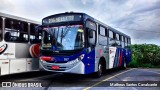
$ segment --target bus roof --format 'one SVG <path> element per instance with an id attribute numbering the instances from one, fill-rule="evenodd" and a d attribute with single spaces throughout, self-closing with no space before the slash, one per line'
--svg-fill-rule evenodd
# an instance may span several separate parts
<path id="1" fill-rule="evenodd" d="M 49 18 L 53 16 L 59 15 L 68 14 L 68 15 L 71 14 L 76 14 L 83 15 L 83 17 L 88 18 L 92 20 L 101 25 L 110 29 L 114 32 L 124 36 L 128 38 L 129 38 L 131 37 L 115 29 L 110 26 L 107 25 L 96 19 L 85 13 L 75 12 L 64 12 L 66 13 L 61 13 L 48 16 L 42 19 L 44 19 Z"/>
<path id="2" fill-rule="evenodd" d="M 7 14 L 0 12 L 0 16 L 3 17 L 7 18 L 14 19 L 26 22 L 36 24 L 42 24 L 40 22 L 31 20 L 24 18 L 12 15 Z"/>

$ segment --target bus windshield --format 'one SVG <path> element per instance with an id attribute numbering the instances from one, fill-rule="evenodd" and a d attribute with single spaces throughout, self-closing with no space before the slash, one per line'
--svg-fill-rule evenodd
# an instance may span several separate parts
<path id="1" fill-rule="evenodd" d="M 71 25 L 69 26 L 65 26 L 51 27 L 47 27 L 43 28 L 42 41 L 42 49 L 46 49 L 57 50 L 55 51 L 60 50 L 58 51 L 65 50 L 71 50 L 82 49 L 84 46 L 84 30 L 82 29 L 82 25 Z"/>

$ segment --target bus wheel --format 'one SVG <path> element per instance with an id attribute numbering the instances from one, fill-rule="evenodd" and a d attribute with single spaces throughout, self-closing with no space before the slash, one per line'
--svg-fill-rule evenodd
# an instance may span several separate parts
<path id="1" fill-rule="evenodd" d="M 103 67 L 101 61 L 98 65 L 98 70 L 99 71 L 95 72 L 94 76 L 97 78 L 100 78 L 102 75 Z"/>

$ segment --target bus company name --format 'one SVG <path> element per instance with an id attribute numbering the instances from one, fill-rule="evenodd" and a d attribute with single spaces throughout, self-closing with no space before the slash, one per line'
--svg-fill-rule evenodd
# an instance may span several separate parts
<path id="1" fill-rule="evenodd" d="M 45 19 L 44 18 L 43 23 L 55 23 L 69 21 L 74 21 L 74 16 L 72 15 L 70 16 L 64 16 L 53 18 Z"/>

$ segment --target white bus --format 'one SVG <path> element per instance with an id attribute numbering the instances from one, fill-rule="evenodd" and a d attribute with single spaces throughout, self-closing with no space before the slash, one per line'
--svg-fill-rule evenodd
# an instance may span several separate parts
<path id="1" fill-rule="evenodd" d="M 39 56 L 39 48 L 41 40 L 41 32 L 36 32 L 36 31 L 35 27 L 39 25 L 41 23 L 23 18 L 15 16 L 2 13 L 0 13 L 0 75 L 4 75 L 14 73 L 25 72 L 29 71 L 38 70 L 39 66 L 38 59 L 37 57 Z"/>

